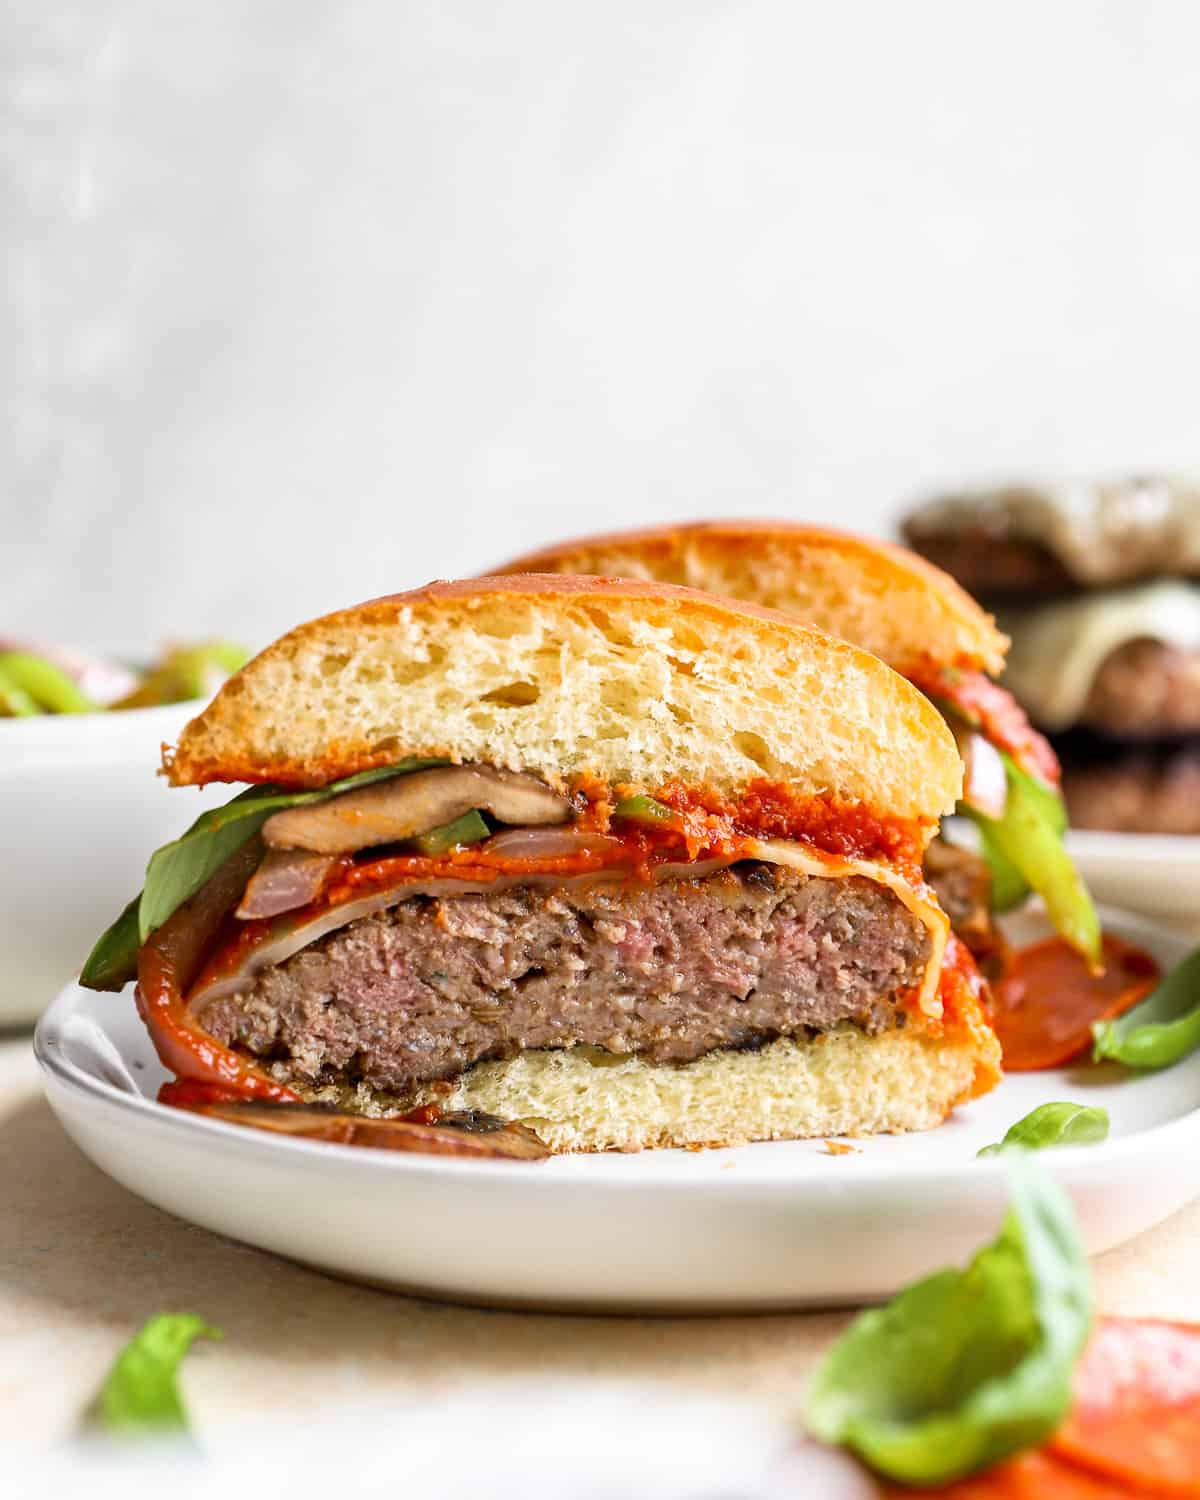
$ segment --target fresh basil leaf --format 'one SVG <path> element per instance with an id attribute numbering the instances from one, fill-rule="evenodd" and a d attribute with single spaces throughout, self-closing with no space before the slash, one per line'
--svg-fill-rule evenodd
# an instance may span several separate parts
<path id="1" fill-rule="evenodd" d="M 220 808 L 203 813 L 180 838 L 156 851 L 149 861 L 144 889 L 99 939 L 83 967 L 79 983 L 92 989 L 116 990 L 136 976 L 136 950 L 239 849 L 256 834 L 272 813 L 286 807 L 325 800 L 340 793 L 420 769 L 446 764 L 444 760 L 411 757 L 392 766 L 365 771 L 318 788 L 300 792 L 286 792 L 269 784 L 248 788 Z"/>
<path id="2" fill-rule="evenodd" d="M 981 1159 L 1011 1148 L 1037 1150 L 1055 1146 L 1088 1144 L 1105 1140 L 1109 1132 L 1109 1115 L 1103 1108 L 1064 1102 L 1049 1102 L 1038 1107 L 1011 1126 L 1000 1143 L 983 1147 L 977 1154 Z"/>
<path id="3" fill-rule="evenodd" d="M 420 769 L 446 763 L 438 760 L 411 758 L 395 765 L 369 770 L 316 789 L 290 793 L 268 784 L 248 789 L 223 807 L 202 814 L 181 838 L 161 848 L 151 858 L 139 907 L 139 933 L 142 943 L 156 930 L 220 868 L 246 841 L 255 835 L 274 812 L 290 807 L 326 800 L 337 794 Z"/>
<path id="4" fill-rule="evenodd" d="M 1088 1267 L 1068 1199 L 1025 1152 L 1006 1156 L 1011 1205 L 998 1239 L 980 1251 L 965 1270 L 945 1270 L 909 1286 L 884 1307 L 861 1313 L 823 1359 L 808 1393 L 806 1415 L 813 1434 L 824 1442 L 848 1446 L 879 1473 L 908 1484 L 937 1485 L 952 1481 L 1044 1440 L 1059 1424 L 1070 1406 L 1072 1370 L 1091 1327 L 1091 1299 Z"/>
<path id="5" fill-rule="evenodd" d="M 646 795 L 636 795 L 619 801 L 614 806 L 612 816 L 653 826 L 672 825 L 678 823 L 678 814 L 668 806 Z"/>
<path id="6" fill-rule="evenodd" d="M 452 848 L 474 844 L 489 837 L 491 830 L 478 810 L 471 810 L 457 818 L 416 837 L 413 841 L 421 853 L 434 858 Z"/>
<path id="7" fill-rule="evenodd" d="M 1159 1069 L 1173 1065 L 1200 1047 L 1200 949 L 1196 949 L 1163 979 L 1144 1000 L 1117 1019 L 1098 1022 L 1093 1025 L 1094 1060 L 1113 1060 L 1139 1069 Z"/>
<path id="8" fill-rule="evenodd" d="M 1017 767 L 1008 754 L 1001 752 L 1007 779 L 1006 805 L 1002 818 L 993 820 L 973 809 L 963 809 L 980 828 L 984 855 L 992 865 L 994 880 L 999 880 L 999 897 L 1010 902 L 1016 889 L 1012 871 L 1044 900 L 1049 918 L 1056 931 L 1094 965 L 1101 963 L 1101 930 L 1089 892 L 1065 849 L 1062 836 L 1066 825 L 1063 803 L 1055 790 Z"/>
<path id="9" fill-rule="evenodd" d="M 96 943 L 82 969 L 79 982 L 82 986 L 99 991 L 118 991 L 137 976 L 137 956 L 140 943 L 138 912 L 141 897 L 140 893 L 125 908 L 117 919 Z"/>
<path id="10" fill-rule="evenodd" d="M 98 1424 L 111 1435 L 123 1437 L 170 1436 L 188 1432 L 188 1422 L 176 1378 L 182 1360 L 196 1338 L 220 1339 L 222 1333 L 193 1314 L 163 1314 L 150 1319 L 119 1353 L 107 1376 L 95 1405 Z"/>

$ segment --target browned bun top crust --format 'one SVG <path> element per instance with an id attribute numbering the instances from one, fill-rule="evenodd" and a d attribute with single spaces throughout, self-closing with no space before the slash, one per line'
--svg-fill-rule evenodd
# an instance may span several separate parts
<path id="1" fill-rule="evenodd" d="M 903 674 L 928 675 L 928 669 L 948 666 L 997 674 L 1002 670 L 1008 642 L 987 613 L 949 575 L 905 547 L 832 529 L 776 520 L 727 520 L 689 523 L 587 537 L 555 545 L 517 559 L 497 570 L 501 574 L 536 572 L 611 574 L 697 587 L 792 614 L 877 654 Z"/>
<path id="2" fill-rule="evenodd" d="M 173 784 L 244 780 L 312 787 L 411 756 L 479 762 L 537 774 L 558 786 L 585 775 L 648 791 L 676 782 L 733 797 L 764 777 L 808 797 L 831 797 L 931 827 L 956 798 L 962 773 L 952 738 L 935 708 L 882 662 L 781 612 L 664 583 L 606 578 L 512 575 L 446 583 L 382 598 L 298 626 L 247 664 L 185 730 L 165 764 Z"/>

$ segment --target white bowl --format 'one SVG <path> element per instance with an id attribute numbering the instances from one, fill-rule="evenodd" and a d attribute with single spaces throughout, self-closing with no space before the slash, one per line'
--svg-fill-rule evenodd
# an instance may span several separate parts
<path id="1" fill-rule="evenodd" d="M 1070 829 L 1065 845 L 1097 901 L 1124 906 L 1195 932 L 1200 926 L 1200 836 L 1140 834 Z"/>
<path id="2" fill-rule="evenodd" d="M 201 700 L 161 707 L 80 715 L 54 715 L 0 720 L 0 949 L 0 1027 L 35 1021 L 42 1000 L 76 974 L 95 940 L 141 886 L 148 857 L 158 847 L 180 834 L 205 808 L 227 802 L 236 789 L 221 785 L 200 793 L 169 789 L 159 775 L 162 742 L 173 742 L 185 723 L 205 706 Z"/>

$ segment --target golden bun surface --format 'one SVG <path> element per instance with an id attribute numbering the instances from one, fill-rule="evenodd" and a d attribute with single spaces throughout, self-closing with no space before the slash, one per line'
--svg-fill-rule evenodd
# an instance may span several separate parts
<path id="1" fill-rule="evenodd" d="M 684 1066 L 653 1064 L 635 1057 L 594 1059 L 586 1048 L 522 1052 L 512 1059 L 478 1064 L 447 1089 L 429 1090 L 404 1104 L 436 1103 L 445 1111 L 476 1110 L 528 1123 L 555 1152 L 627 1151 L 695 1145 L 724 1146 L 760 1141 L 903 1132 L 930 1129 L 943 1121 L 953 1108 L 993 1085 L 999 1060 L 998 1045 L 957 1033 L 940 1034 L 911 1025 L 870 1037 L 850 1024 L 806 1041 L 780 1039 L 755 1052 L 717 1051 Z M 329 1100 L 364 1113 L 386 1113 L 390 1102 L 361 1089 L 356 1097 Z"/>
<path id="2" fill-rule="evenodd" d="M 534 572 L 608 574 L 682 584 L 784 611 L 867 649 L 907 676 L 929 666 L 951 666 L 999 675 L 1009 643 L 990 616 L 949 575 L 903 547 L 834 530 L 785 521 L 711 521 L 595 536 L 571 541 L 519 558 L 497 570 L 500 574 Z"/>
<path id="3" fill-rule="evenodd" d="M 733 796 L 760 778 L 786 783 L 797 796 L 829 796 L 931 828 L 959 795 L 962 767 L 945 721 L 919 692 L 875 657 L 776 611 L 665 584 L 613 579 L 509 576 L 431 585 L 325 616 L 290 631 L 235 674 L 163 758 L 173 785 L 244 780 L 310 787 L 409 756 L 440 757 L 532 772 L 559 786 L 580 774 L 650 791 L 674 780 Z"/>

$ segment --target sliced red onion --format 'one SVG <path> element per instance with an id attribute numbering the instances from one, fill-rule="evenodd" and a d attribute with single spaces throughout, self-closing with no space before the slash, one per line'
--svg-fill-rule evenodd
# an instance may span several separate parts
<path id="1" fill-rule="evenodd" d="M 303 850 L 269 849 L 248 884 L 236 912 L 238 919 L 249 920 L 269 918 L 309 905 L 318 898 L 331 872 L 340 862 L 338 856 L 319 854 Z"/>
<path id="2" fill-rule="evenodd" d="M 954 732 L 964 767 L 963 803 L 987 817 L 997 820 L 1003 816 L 1007 798 L 1007 779 L 1004 763 L 999 751 L 986 737 L 976 731 L 955 725 Z"/>
<path id="3" fill-rule="evenodd" d="M 503 831 L 480 846 L 481 851 L 503 858 L 535 861 L 571 858 L 583 853 L 615 853 L 621 849 L 623 841 L 610 836 L 565 828 L 516 828 Z"/>

